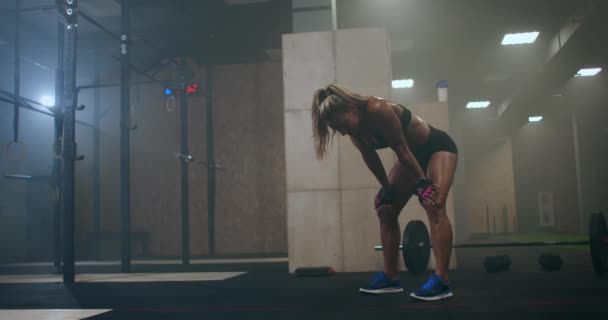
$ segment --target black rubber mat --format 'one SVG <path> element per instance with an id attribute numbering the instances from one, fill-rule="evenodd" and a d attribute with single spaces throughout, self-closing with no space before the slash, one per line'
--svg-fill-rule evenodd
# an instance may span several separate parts
<path id="1" fill-rule="evenodd" d="M 93 319 L 331 319 L 539 319 L 585 319 L 605 316 L 608 303 L 608 277 L 598 278 L 592 272 L 589 254 L 579 250 L 539 248 L 507 249 L 498 251 L 461 249 L 458 253 L 459 270 L 450 272 L 455 297 L 437 302 L 419 302 L 409 299 L 408 294 L 424 282 L 429 274 L 413 276 L 407 273 L 401 273 L 404 294 L 378 296 L 360 295 L 357 289 L 373 278 L 373 273 L 342 273 L 326 278 L 297 278 L 287 274 L 287 263 L 174 267 L 166 266 L 144 266 L 133 272 L 226 271 L 249 271 L 243 275 L 222 281 L 143 283 L 78 283 L 69 287 L 58 284 L 0 284 L 0 309 L 35 309 L 106 308 L 114 310 Z M 514 260 L 511 270 L 503 273 L 487 273 L 482 266 L 484 256 L 493 254 L 510 254 Z M 544 272 L 537 263 L 538 254 L 549 251 L 560 253 L 564 259 L 564 266 L 560 272 Z M 81 272 L 92 272 L 95 267 L 81 267 Z"/>

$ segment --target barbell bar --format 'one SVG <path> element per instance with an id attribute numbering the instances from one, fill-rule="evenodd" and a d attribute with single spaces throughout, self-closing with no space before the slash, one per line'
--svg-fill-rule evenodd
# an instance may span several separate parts
<path id="1" fill-rule="evenodd" d="M 579 241 L 554 241 L 532 242 L 512 242 L 490 243 L 466 243 L 454 244 L 451 248 L 469 248 L 492 247 L 521 247 L 544 246 L 568 246 L 585 245 L 589 245 L 591 241 L 585 240 Z M 383 250 L 381 245 L 374 246 L 374 250 L 379 251 Z M 403 245 L 399 245 L 399 250 L 403 249 Z M 422 247 L 424 243 L 419 243 L 418 246 Z M 605 241 L 608 241 L 606 238 Z M 432 245 L 429 246 L 432 248 Z"/>
<path id="2" fill-rule="evenodd" d="M 606 224 L 606 220 L 602 212 L 596 212 L 591 214 L 589 221 L 589 240 L 573 241 L 547 241 L 525 242 L 473 243 L 462 243 L 454 244 L 451 248 L 473 248 L 506 247 L 528 247 L 551 246 L 566 246 L 589 245 L 594 270 L 597 275 L 601 275 L 608 272 L 608 229 Z M 402 243 L 399 247 L 403 254 L 404 261 L 410 273 L 421 273 L 425 271 L 430 257 L 430 250 L 432 247 L 428 230 L 423 222 L 419 220 L 412 220 L 407 225 L 404 231 Z M 382 246 L 376 245 L 373 250 L 379 251 L 382 250 Z"/>

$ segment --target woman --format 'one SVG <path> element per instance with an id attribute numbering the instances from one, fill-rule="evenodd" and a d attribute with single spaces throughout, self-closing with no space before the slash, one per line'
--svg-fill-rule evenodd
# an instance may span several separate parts
<path id="1" fill-rule="evenodd" d="M 452 226 L 446 214 L 446 199 L 452 183 L 458 160 L 456 145 L 448 134 L 431 126 L 402 106 L 382 98 L 358 95 L 337 84 L 332 84 L 315 92 L 312 106 L 313 133 L 318 159 L 323 158 L 330 140 L 336 132 L 348 136 L 361 153 L 366 165 L 376 177 L 381 186 L 374 203 L 379 220 L 384 260 L 384 272 L 379 272 L 368 286 L 360 288 L 360 292 L 374 294 L 402 292 L 398 272 L 399 243 L 401 238 L 398 216 L 412 195 L 416 195 L 426 212 L 429 220 L 433 250 L 436 261 L 436 271 L 421 288 L 411 293 L 412 297 L 423 300 L 436 300 L 451 297 L 452 293 L 447 273 L 452 244 Z M 399 159 L 387 176 L 376 150 L 390 147 Z"/>

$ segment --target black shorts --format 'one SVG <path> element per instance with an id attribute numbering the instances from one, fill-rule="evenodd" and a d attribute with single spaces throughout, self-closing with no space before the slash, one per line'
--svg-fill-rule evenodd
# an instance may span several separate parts
<path id="1" fill-rule="evenodd" d="M 436 128 L 430 125 L 430 133 L 427 142 L 422 146 L 412 151 L 414 155 L 418 161 L 424 173 L 426 174 L 428 164 L 432 155 L 437 152 L 445 151 L 457 154 L 458 150 L 456 145 L 452 138 L 446 132 Z"/>

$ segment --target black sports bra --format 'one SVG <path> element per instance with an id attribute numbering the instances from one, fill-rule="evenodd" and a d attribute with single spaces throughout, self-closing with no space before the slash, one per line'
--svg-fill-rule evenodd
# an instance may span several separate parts
<path id="1" fill-rule="evenodd" d="M 398 104 L 403 110 L 400 120 L 403 129 L 407 128 L 408 127 L 410 123 L 412 118 L 412 114 L 411 111 L 400 104 Z M 388 143 L 380 136 L 376 137 L 375 135 L 373 138 L 375 143 L 372 147 L 375 149 L 381 149 L 389 147 Z"/>
<path id="2" fill-rule="evenodd" d="M 401 122 L 402 128 L 404 128 L 404 129 L 408 127 L 410 123 L 412 118 L 412 114 L 410 110 L 399 104 L 399 105 L 403 110 L 403 112 L 400 120 Z"/>

